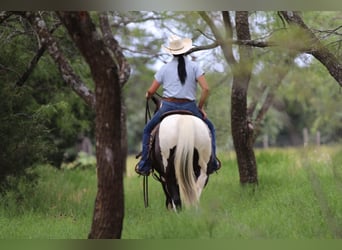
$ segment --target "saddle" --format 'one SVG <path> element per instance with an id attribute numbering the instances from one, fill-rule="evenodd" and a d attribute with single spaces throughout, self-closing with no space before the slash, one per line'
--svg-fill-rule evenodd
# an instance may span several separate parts
<path id="1" fill-rule="evenodd" d="M 194 115 L 193 113 L 187 110 L 171 110 L 173 111 L 164 112 L 166 113 L 162 114 L 160 122 L 166 117 L 170 115 L 176 114 L 189 115 Z"/>
<path id="2" fill-rule="evenodd" d="M 169 111 L 162 114 L 159 123 L 155 126 L 150 135 L 150 149 L 152 148 L 153 142 L 155 139 L 156 134 L 159 129 L 160 124 L 163 119 L 170 115 L 178 114 L 185 115 L 194 115 L 193 113 L 187 110 L 171 110 L 173 111 Z"/>
<path id="3" fill-rule="evenodd" d="M 166 112 L 161 115 L 161 118 L 159 122 L 153 129 L 150 134 L 149 149 L 149 154 L 148 152 L 149 157 L 151 156 L 151 152 L 153 149 L 155 145 L 155 141 L 156 135 L 159 130 L 159 127 L 162 120 L 166 117 L 170 115 L 176 114 L 189 115 L 194 115 L 193 113 L 187 110 L 174 110 Z M 139 158 L 141 155 L 141 151 L 140 153 L 136 155 L 136 158 Z"/>
<path id="4" fill-rule="evenodd" d="M 150 135 L 149 150 L 149 157 L 151 157 L 152 150 L 155 150 L 155 146 L 159 147 L 159 143 L 156 143 L 156 136 L 159 130 L 160 124 L 165 117 L 176 114 L 187 115 L 194 115 L 193 113 L 187 110 L 173 110 L 163 113 L 161 116 L 161 118 L 159 122 L 153 129 Z"/>

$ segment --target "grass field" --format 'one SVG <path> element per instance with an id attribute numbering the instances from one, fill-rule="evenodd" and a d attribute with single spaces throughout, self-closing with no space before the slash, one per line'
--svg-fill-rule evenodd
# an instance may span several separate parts
<path id="1" fill-rule="evenodd" d="M 179 213 L 167 211 L 164 206 L 165 198 L 159 183 L 152 178 L 149 178 L 149 208 L 144 208 L 142 192 L 142 178 L 137 177 L 133 171 L 136 161 L 132 156 L 127 160 L 128 170 L 125 179 L 125 214 L 122 239 L 183 239 L 187 238 L 196 239 L 325 239 L 342 238 L 342 149 L 335 147 L 322 147 L 318 148 L 301 148 L 256 150 L 259 184 L 256 188 L 240 186 L 236 161 L 233 153 L 220 153 L 223 166 L 219 173 L 211 176 L 207 186 L 202 194 L 200 208 L 185 210 Z M 20 194 L 9 193 L 1 198 L 0 211 L 0 239 L 81 239 L 86 238 L 90 228 L 96 191 L 96 179 L 95 168 L 58 171 L 48 166 L 41 166 L 36 170 L 41 176 L 36 187 L 31 188 L 23 183 L 19 188 Z"/>

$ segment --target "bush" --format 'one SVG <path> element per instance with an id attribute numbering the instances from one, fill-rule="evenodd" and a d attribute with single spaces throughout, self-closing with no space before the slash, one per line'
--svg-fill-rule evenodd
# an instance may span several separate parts
<path id="1" fill-rule="evenodd" d="M 35 104 L 27 88 L 22 88 L 18 89 L 0 82 L 0 194 L 6 190 L 15 188 L 20 178 L 24 178 L 28 181 L 33 181 L 37 175 L 33 174 L 32 169 L 37 163 L 46 161 L 46 156 L 54 150 L 53 144 L 49 138 L 49 132 L 40 116 L 34 111 Z"/>
<path id="2" fill-rule="evenodd" d="M 74 161 L 66 163 L 63 163 L 61 167 L 63 169 L 95 169 L 96 167 L 96 157 L 92 155 L 86 154 L 86 153 L 81 151 L 81 152 L 78 153 L 76 158 Z"/>

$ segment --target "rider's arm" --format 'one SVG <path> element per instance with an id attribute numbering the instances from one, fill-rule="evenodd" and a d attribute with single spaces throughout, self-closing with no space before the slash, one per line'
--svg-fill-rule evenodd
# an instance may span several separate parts
<path id="1" fill-rule="evenodd" d="M 204 110 L 204 105 L 208 96 L 209 96 L 209 87 L 207 83 L 206 79 L 204 75 L 201 75 L 197 80 L 201 88 L 201 94 L 200 99 L 198 103 L 198 106 L 204 117 L 205 119 L 207 115 Z"/>
<path id="2" fill-rule="evenodd" d="M 146 93 L 146 98 L 150 98 L 157 90 L 160 86 L 160 83 L 156 80 L 154 79 L 150 87 Z"/>

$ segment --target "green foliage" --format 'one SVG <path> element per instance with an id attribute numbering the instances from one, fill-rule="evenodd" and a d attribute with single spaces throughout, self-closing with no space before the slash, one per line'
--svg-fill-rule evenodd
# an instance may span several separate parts
<path id="1" fill-rule="evenodd" d="M 310 141 L 314 142 L 316 133 L 320 131 L 322 143 L 332 143 L 339 140 L 341 124 L 339 105 L 339 89 L 335 81 L 329 74 L 324 66 L 314 58 L 306 54 L 298 54 L 298 50 L 311 41 L 298 28 L 290 27 L 283 29 L 284 25 L 278 17 L 268 12 L 257 12 L 258 20 L 252 19 L 253 36 L 257 38 L 264 33 L 264 37 L 269 37 L 269 41 L 283 46 L 279 47 L 271 47 L 266 50 L 254 49 L 255 57 L 255 63 L 253 76 L 251 80 L 248 94 L 250 103 L 257 103 L 257 112 L 260 108 L 267 93 L 274 93 L 273 104 L 262 121 L 261 136 L 267 134 L 270 139 L 271 145 L 295 145 L 302 142 L 302 128 L 308 128 L 311 135 Z M 336 51 L 331 47 L 333 39 L 337 40 L 338 36 L 333 30 L 339 26 L 336 21 L 340 13 L 336 12 L 304 12 L 302 15 L 306 23 L 315 33 L 327 47 L 330 51 Z M 278 75 L 287 72 L 284 78 L 278 80 Z M 262 137 L 258 137 L 257 143 L 262 142 Z M 261 26 L 262 30 L 254 29 Z M 262 20 L 267 20 L 266 25 Z"/>
<path id="2" fill-rule="evenodd" d="M 49 138 L 49 131 L 45 123 L 46 119 L 36 113 L 37 105 L 34 99 L 31 95 L 29 88 L 15 88 L 0 81 L 0 170 L 0 193 L 7 189 L 15 189 L 21 178 L 29 180 L 34 180 L 36 176 L 30 171 L 36 164 L 46 161 L 48 155 L 54 151 L 54 147 L 52 142 Z"/>
<path id="3" fill-rule="evenodd" d="M 141 150 L 140 144 L 141 146 L 142 133 L 145 122 L 145 115 L 146 101 L 145 94 L 148 88 L 152 81 L 153 77 L 153 72 L 147 68 L 145 65 L 140 63 L 136 65 L 140 67 L 136 68 L 139 74 L 133 74 L 125 85 L 123 89 L 123 93 L 125 100 L 127 119 L 126 125 L 128 134 L 127 132 L 128 147 L 131 152 L 137 152 Z"/>
<path id="4" fill-rule="evenodd" d="M 59 167 L 63 159 L 66 149 L 74 147 L 79 134 L 93 135 L 93 128 L 94 112 L 87 107 L 81 99 L 72 92 L 71 88 L 65 85 L 55 64 L 47 53 L 41 57 L 37 65 L 27 80 L 21 84 L 16 83 L 26 70 L 30 62 L 38 50 L 36 38 L 32 35 L 25 19 L 14 15 L 1 25 L 0 56 L 0 165 L 0 192 L 11 189 L 18 191 L 18 183 L 25 180 L 31 181 L 34 186 L 37 175 L 32 169 L 37 164 L 48 162 Z M 72 46 L 66 35 L 65 30 L 59 28 L 54 35 L 60 36 L 61 42 L 65 47 L 70 60 L 75 63 L 76 72 L 87 77 L 90 73 L 83 60 L 80 60 L 80 56 Z M 46 12 L 49 21 L 48 25 L 52 26 L 55 19 Z"/>
<path id="5" fill-rule="evenodd" d="M 274 104 L 262 122 L 262 135 L 267 134 L 274 145 L 288 144 L 281 138 L 292 136 L 290 129 L 294 128 L 300 135 L 304 126 L 308 126 L 313 134 L 317 130 L 321 131 L 323 142 L 327 143 L 332 142 L 340 123 L 340 119 L 332 119 L 331 105 L 317 100 L 329 100 L 330 96 L 328 92 L 335 83 L 324 84 L 329 77 L 327 71 L 317 69 L 311 58 L 301 55 L 300 59 L 310 58 L 300 65 L 294 62 L 293 57 L 298 63 L 297 51 L 307 44 L 309 38 L 298 29 L 284 29 L 285 25 L 278 16 L 276 12 L 266 12 L 259 11 L 250 13 L 250 26 L 253 39 L 272 42 L 283 45 L 283 48 L 276 47 L 262 48 L 253 47 L 254 59 L 253 74 L 248 93 L 248 103 L 258 102 L 257 110 L 261 107 L 262 99 L 266 92 L 275 92 Z M 158 70 L 161 64 L 170 59 L 159 46 L 167 41 L 167 37 L 172 33 L 193 38 L 194 45 L 200 45 L 211 44 L 213 36 L 209 28 L 196 12 L 165 11 L 161 12 L 132 11 L 125 13 L 114 12 L 112 18 L 115 29 L 115 37 L 124 48 L 124 52 L 132 68 L 132 72 L 129 80 L 124 87 L 124 94 L 127 112 L 128 143 L 130 152 L 136 152 L 140 150 L 141 137 L 144 124 L 145 93 L 152 81 L 154 73 Z M 232 149 L 230 134 L 230 104 L 231 72 L 220 48 L 192 53 L 191 58 L 200 64 L 205 71 L 211 89 L 209 102 L 206 108 L 209 118 L 214 122 L 218 136 L 218 145 L 221 150 Z M 335 27 L 339 16 L 339 12 L 305 12 L 302 17 L 311 26 L 318 27 L 326 32 L 316 32 L 329 44 L 326 36 L 330 27 Z M 208 12 L 209 17 L 217 24 L 218 29 L 224 34 L 221 12 Z M 288 70 L 290 74 L 281 82 L 286 86 L 276 91 L 279 82 L 276 76 Z M 316 91 L 320 93 L 315 101 L 316 93 L 312 90 L 318 86 L 325 88 Z M 295 86 L 292 92 L 287 90 L 289 84 Z M 335 123 L 332 131 L 329 125 Z M 234 19 L 234 13 L 230 12 L 231 18 Z M 327 126 L 327 120 L 333 121 Z M 335 104 L 337 99 L 334 95 Z"/>
<path id="6" fill-rule="evenodd" d="M 57 92 L 51 98 L 49 102 L 41 105 L 38 111 L 39 114 L 48 118 L 46 123 L 50 130 L 50 136 L 58 150 L 53 154 L 49 158 L 56 167 L 60 167 L 61 164 L 64 158 L 65 152 L 74 148 L 79 136 L 82 135 L 94 136 L 94 130 L 95 116 L 94 111 L 89 108 L 81 99 L 69 90 Z"/>
<path id="7" fill-rule="evenodd" d="M 95 169 L 96 167 L 96 157 L 92 155 L 86 154 L 86 153 L 81 151 L 81 152 L 78 153 L 76 158 L 74 161 L 70 162 L 66 162 L 62 164 L 61 169 Z"/>
<path id="8" fill-rule="evenodd" d="M 273 34 L 271 38 L 269 40 L 270 43 L 274 43 L 280 47 L 280 49 L 286 50 L 287 53 L 293 53 L 297 54 L 299 52 L 297 51 L 302 51 L 311 46 L 312 42 L 312 39 L 300 28 L 293 26 L 295 27 L 290 27 L 287 29 L 283 31 L 279 31 Z"/>
<path id="9" fill-rule="evenodd" d="M 63 160 L 65 151 L 74 146 L 79 134 L 94 135 L 94 112 L 73 92 L 71 88 L 64 83 L 55 63 L 46 52 L 41 58 L 26 82 L 20 87 L 15 84 L 24 72 L 38 49 L 37 44 L 36 37 L 32 36 L 26 20 L 14 15 L 1 26 L 3 38 L 0 42 L 1 47 L 0 52 L 0 70 L 2 73 L 0 77 L 2 83 L 1 88 L 14 89 L 8 92 L 4 98 L 10 99 L 11 105 L 17 107 L 25 106 L 25 111 L 12 111 L 15 113 L 26 113 L 27 117 L 25 126 L 27 135 L 37 139 L 45 136 L 53 148 L 45 157 L 58 168 Z M 56 38 L 70 62 L 74 66 L 75 72 L 81 76 L 92 90 L 92 85 L 89 68 L 71 41 L 65 29 L 59 28 L 53 34 Z M 47 22 L 49 29 L 54 26 L 56 22 L 56 18 L 52 12 L 41 12 Z M 41 129 L 41 135 L 37 136 L 37 132 L 33 131 Z M 25 97 L 18 98 L 22 93 L 25 93 Z M 8 107 L 4 112 L 12 112 Z M 47 150 L 41 150 L 43 154 Z M 30 129 L 32 125 L 35 129 Z"/>
<path id="10" fill-rule="evenodd" d="M 230 105 L 230 101 L 226 96 L 230 96 L 231 90 L 230 86 L 226 83 L 230 81 L 228 76 L 224 77 L 222 74 L 215 72 L 209 72 L 206 76 L 210 90 L 210 95 L 206 104 L 205 109 L 209 118 L 215 126 L 216 136 L 216 142 L 217 146 L 220 150 L 224 151 L 232 149 L 231 129 L 230 124 L 230 111 L 229 109 Z"/>
<path id="11" fill-rule="evenodd" d="M 283 100 L 286 106 L 286 113 L 290 116 L 292 125 L 296 127 L 299 132 L 305 127 L 309 129 L 312 134 L 315 134 L 319 130 L 321 134 L 323 143 L 338 142 L 342 123 L 340 112 L 340 106 L 338 101 L 340 97 L 339 89 L 335 81 L 331 76 L 327 76 L 326 70 L 319 62 L 313 61 L 309 66 L 303 67 L 294 67 L 285 80 L 283 85 L 279 89 L 278 94 Z"/>
<path id="12" fill-rule="evenodd" d="M 341 40 L 340 38 L 341 34 L 341 21 L 342 15 L 341 11 L 305 11 L 302 15 L 307 25 L 313 30 L 320 40 L 337 58 L 342 59 Z"/>

